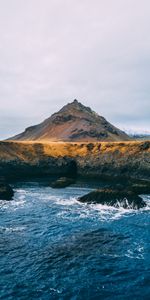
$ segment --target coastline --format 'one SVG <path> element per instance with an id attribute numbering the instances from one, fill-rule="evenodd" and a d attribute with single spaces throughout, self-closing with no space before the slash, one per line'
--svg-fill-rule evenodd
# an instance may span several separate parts
<path id="1" fill-rule="evenodd" d="M 79 177 L 93 178 L 92 177 L 115 180 L 117 178 L 123 179 L 128 178 L 140 180 L 150 180 L 150 141 L 139 141 L 117 142 L 96 142 L 92 143 L 86 142 L 75 142 L 77 143 L 69 142 L 51 142 L 45 141 L 39 142 L 27 141 L 23 142 L 13 141 L 0 141 L 0 168 L 1 176 L 17 178 L 23 177 L 48 176 L 54 175 L 59 176 L 66 175 L 70 175 L 74 173 Z"/>

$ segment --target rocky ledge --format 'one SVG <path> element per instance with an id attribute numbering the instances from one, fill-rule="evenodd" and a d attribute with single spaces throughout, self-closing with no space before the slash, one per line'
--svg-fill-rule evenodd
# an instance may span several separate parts
<path id="1" fill-rule="evenodd" d="M 126 190 L 121 191 L 117 190 L 101 189 L 99 190 L 93 191 L 88 194 L 83 196 L 78 199 L 80 202 L 87 203 L 96 203 L 104 205 L 112 206 L 117 208 L 122 207 L 126 209 L 139 209 L 145 207 L 146 205 L 145 201 L 139 196 L 135 193 L 131 191 Z"/>

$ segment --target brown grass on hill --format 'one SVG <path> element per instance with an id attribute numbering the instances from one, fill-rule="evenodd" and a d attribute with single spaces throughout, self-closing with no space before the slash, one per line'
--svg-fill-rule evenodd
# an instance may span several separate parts
<path id="1" fill-rule="evenodd" d="M 97 142 L 91 143 L 85 142 L 87 143 L 74 142 L 76 143 L 70 142 L 46 142 L 48 141 L 40 142 L 27 141 L 23 142 L 9 141 L 0 142 L 0 160 L 11 160 L 17 158 L 25 161 L 29 161 L 36 160 L 42 156 L 61 157 L 65 156 L 74 157 L 78 156 L 82 157 L 90 155 L 97 156 L 106 153 L 116 153 L 119 151 L 120 155 L 130 154 L 134 155 L 138 152 L 145 151 L 150 152 L 150 142 L 146 141 L 142 142 L 140 141 L 118 142 Z"/>

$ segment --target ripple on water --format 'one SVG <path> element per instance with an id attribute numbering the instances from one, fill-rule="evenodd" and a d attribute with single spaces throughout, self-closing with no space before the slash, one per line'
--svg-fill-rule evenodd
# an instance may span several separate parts
<path id="1" fill-rule="evenodd" d="M 149 284 L 148 270 L 149 260 L 149 222 L 150 196 L 142 196 L 147 203 L 147 207 L 138 211 L 112 207 L 106 205 L 81 203 L 77 201 L 78 197 L 89 192 L 91 189 L 74 188 L 68 188 L 60 191 L 45 187 L 33 186 L 30 184 L 23 187 L 16 189 L 15 197 L 13 201 L 0 201 L 1 216 L 0 221 L 1 248 L 0 267 L 3 273 L 0 283 L 0 295 L 4 299 L 12 300 L 19 299 L 39 299 L 43 300 L 54 299 L 118 299 L 118 294 L 121 299 L 134 298 L 133 292 L 136 291 L 135 299 L 139 299 L 142 294 L 143 299 L 147 299 Z"/>
<path id="2" fill-rule="evenodd" d="M 101 221 L 107 221 L 116 220 L 122 218 L 123 216 L 125 217 L 137 214 L 145 211 L 149 211 L 150 209 L 150 203 L 148 202 L 146 207 L 143 208 L 139 210 L 135 210 L 130 208 L 126 209 L 122 208 L 121 206 L 117 208 L 106 205 L 96 204 L 91 204 L 83 203 L 79 202 L 76 198 L 64 199 L 58 197 L 52 200 L 58 205 L 61 205 L 68 208 L 67 209 L 66 211 L 64 207 L 64 210 L 62 212 L 58 212 L 57 216 L 61 216 L 67 218 L 68 214 L 69 211 L 73 209 L 73 211 L 78 213 L 80 218 L 87 218 L 92 216 L 93 213 L 94 217 L 97 213 L 97 215 Z"/>
<path id="3" fill-rule="evenodd" d="M 17 227 L 13 226 L 6 227 L 4 226 L 0 226 L 0 232 L 4 232 L 8 233 L 19 232 L 24 231 L 26 228 L 26 226 L 15 226 Z"/>

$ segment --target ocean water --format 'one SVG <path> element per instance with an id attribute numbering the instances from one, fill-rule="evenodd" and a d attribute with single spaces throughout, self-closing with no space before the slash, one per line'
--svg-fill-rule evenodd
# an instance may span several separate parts
<path id="1" fill-rule="evenodd" d="M 150 299 L 150 195 L 143 196 L 147 203 L 147 207 L 138 211 L 130 210 L 126 210 L 122 208 L 116 209 L 107 206 L 82 204 L 77 201 L 78 197 L 91 191 L 93 187 L 86 184 L 79 184 L 73 187 L 69 187 L 65 189 L 55 190 L 36 182 L 14 183 L 15 193 L 14 201 L 0 201 L 0 299 L 14 300 L 55 299 L 69 299 L 73 300 L 82 299 Z"/>

